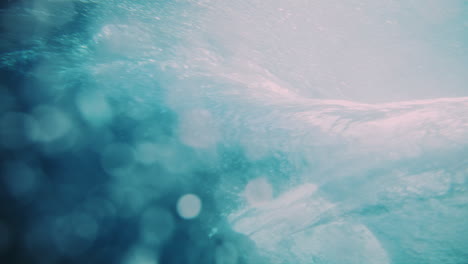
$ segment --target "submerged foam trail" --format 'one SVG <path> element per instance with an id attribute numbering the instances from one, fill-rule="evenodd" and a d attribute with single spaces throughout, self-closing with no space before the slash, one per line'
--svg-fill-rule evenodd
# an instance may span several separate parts
<path id="1" fill-rule="evenodd" d="M 387 253 L 371 230 L 376 231 L 386 247 L 393 247 L 388 230 L 382 230 L 391 222 L 395 225 L 406 225 L 407 234 L 396 235 L 402 248 L 409 248 L 421 234 L 416 227 L 429 225 L 450 217 L 458 211 L 458 207 L 467 201 L 464 195 L 466 180 L 466 154 L 468 138 L 468 97 L 437 100 L 406 102 L 378 105 L 370 105 L 339 101 L 295 100 L 292 105 L 279 102 L 274 106 L 285 110 L 268 112 L 262 117 L 248 116 L 241 131 L 246 132 L 244 147 L 252 152 L 254 156 L 281 150 L 297 167 L 304 169 L 296 181 L 300 187 L 291 189 L 285 194 L 258 208 L 251 208 L 232 215 L 231 221 L 235 229 L 248 235 L 270 254 L 275 255 L 280 259 L 294 259 L 298 263 L 310 263 L 311 259 L 333 263 L 340 263 L 345 260 L 349 263 L 389 263 Z M 457 226 L 438 226 L 445 231 L 434 235 L 432 242 L 439 245 L 448 235 L 462 239 Z M 435 210 L 434 206 L 440 206 L 444 209 L 430 219 L 408 218 L 405 213 L 412 205 L 419 208 L 419 214 L 426 214 Z M 338 247 L 344 252 L 355 252 L 354 262 L 333 253 L 333 249 L 323 248 L 325 241 Z M 318 191 L 307 194 L 305 199 L 301 194 L 311 183 L 318 184 Z M 263 121 L 269 126 L 265 129 L 256 129 Z M 431 206 L 435 199 L 446 202 Z M 255 153 L 258 149 L 265 150 L 262 154 Z M 429 207 L 425 210 L 419 207 L 425 204 Z"/>
<path id="2" fill-rule="evenodd" d="M 202 96 L 208 101 L 202 109 L 209 112 L 212 120 L 210 131 L 217 131 L 218 144 L 241 145 L 249 160 L 260 160 L 279 153 L 295 167 L 295 173 L 289 176 L 288 187 L 280 187 L 274 175 L 268 175 L 276 189 L 287 192 L 259 206 L 248 206 L 231 214 L 229 219 L 235 230 L 247 235 L 277 263 L 293 260 L 298 263 L 342 263 L 345 259 L 349 263 L 389 263 L 407 259 L 415 261 L 420 257 L 409 249 L 435 224 L 440 229 L 425 246 L 442 246 L 443 241 L 449 237 L 461 242 L 467 228 L 454 225 L 441 226 L 436 224 L 450 218 L 456 222 L 462 219 L 460 208 L 466 201 L 464 193 L 466 182 L 466 157 L 468 146 L 468 98 L 447 98 L 379 104 L 368 104 L 339 100 L 321 100 L 302 97 L 272 81 L 273 77 L 264 71 L 265 75 L 243 77 L 239 74 L 221 82 L 225 75 L 218 76 L 218 85 L 205 85 L 203 80 L 197 79 Z M 325 244 L 334 244 L 346 257 L 329 248 Z M 392 226 L 405 226 L 405 233 L 400 234 Z M 419 218 L 417 214 L 425 215 L 430 214 L 430 219 Z M 437 255 L 430 254 L 429 258 L 438 259 Z M 179 109 L 177 104 L 173 104 L 174 109 Z M 412 208 L 418 208 L 416 215 Z"/>

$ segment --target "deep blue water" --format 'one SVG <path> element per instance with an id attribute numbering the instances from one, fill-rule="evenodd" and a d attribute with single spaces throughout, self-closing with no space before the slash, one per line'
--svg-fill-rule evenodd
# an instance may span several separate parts
<path id="1" fill-rule="evenodd" d="M 241 1 L 202 0 L 152 1 L 37 0 L 33 1 L 11 1 L 1 5 L 0 68 L 0 141 L 1 169 L 0 197 L 0 263 L 121 263 L 126 264 L 209 263 L 390 264 L 463 264 L 468 262 L 468 92 L 468 7 L 465 1 L 314 1 Z"/>

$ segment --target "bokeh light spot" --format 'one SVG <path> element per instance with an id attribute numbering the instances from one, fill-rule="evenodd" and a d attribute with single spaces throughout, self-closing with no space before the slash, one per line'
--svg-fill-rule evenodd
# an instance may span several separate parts
<path id="1" fill-rule="evenodd" d="M 144 247 L 137 247 L 129 252 L 124 262 L 124 264 L 158 264 L 157 256 L 156 255 L 154 251 L 148 248 Z"/>
<path id="2" fill-rule="evenodd" d="M 91 92 L 87 91 L 89 92 L 84 92 L 78 95 L 76 99 L 76 103 L 79 110 L 84 119 L 88 121 L 91 125 L 96 126 L 104 125 L 108 123 L 111 119 L 113 114 L 111 106 L 109 104 L 107 98 L 103 94 L 96 91 Z"/>
<path id="3" fill-rule="evenodd" d="M 202 207 L 202 203 L 199 197 L 193 194 L 186 194 L 179 198 L 178 202 L 177 203 L 177 211 L 180 216 L 185 219 L 191 219 L 196 217 L 200 214 Z"/>
<path id="4" fill-rule="evenodd" d="M 250 181 L 247 185 L 244 192 L 245 197 L 248 203 L 253 206 L 257 206 L 262 204 L 271 200 L 273 196 L 273 190 L 271 185 L 267 179 L 263 177 L 261 178 L 257 178 Z"/>
<path id="5" fill-rule="evenodd" d="M 144 164 L 150 164 L 156 162 L 158 159 L 159 148 L 156 144 L 149 142 L 142 142 L 138 144 L 137 144 L 135 152 L 136 159 L 140 162 Z"/>
<path id="6" fill-rule="evenodd" d="M 134 161 L 134 157 L 133 150 L 130 146 L 124 143 L 112 143 L 105 148 L 101 154 L 101 163 L 106 172 L 112 175 L 117 176 L 125 176 L 120 174 L 124 173 L 125 174 L 131 167 Z"/>
<path id="7" fill-rule="evenodd" d="M 141 218 L 140 227 L 141 233 L 141 237 L 146 244 L 153 245 L 157 245 L 163 242 L 170 237 L 175 227 L 174 220 L 172 214 L 163 208 L 156 207 L 147 209 L 143 214 Z"/>
<path id="8" fill-rule="evenodd" d="M 98 233 L 99 226 L 94 217 L 83 212 L 75 212 L 56 219 L 53 231 L 54 238 L 57 249 L 64 255 L 71 256 L 75 256 L 83 254 L 93 243 Z"/>
<path id="9" fill-rule="evenodd" d="M 69 132 L 72 127 L 72 123 L 66 113 L 59 109 L 53 106 L 45 105 L 40 106 L 36 107 L 33 113 L 34 118 L 36 121 L 36 126 L 32 127 L 30 136 L 33 140 L 47 143 L 59 139 L 64 136 Z"/>

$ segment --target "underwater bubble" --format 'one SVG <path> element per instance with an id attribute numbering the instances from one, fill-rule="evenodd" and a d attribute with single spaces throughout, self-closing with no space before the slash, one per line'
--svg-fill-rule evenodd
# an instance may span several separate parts
<path id="1" fill-rule="evenodd" d="M 291 235 L 291 250 L 298 258 L 302 260 L 301 263 L 315 256 L 322 263 L 347 263 L 351 264 L 366 263 L 376 263 L 387 264 L 391 263 L 387 252 L 376 237 L 365 225 L 352 223 L 344 221 L 336 221 L 318 226 L 310 230 L 305 230 Z"/>
<path id="2" fill-rule="evenodd" d="M 143 241 L 144 242 L 151 245 L 157 245 L 165 241 L 171 236 L 173 231 L 175 227 L 174 219 L 171 213 L 163 208 L 157 207 L 153 207 L 146 210 L 142 215 L 140 221 L 140 235 Z"/>
<path id="3" fill-rule="evenodd" d="M 93 197 L 95 198 L 90 198 L 84 205 L 85 211 L 95 217 L 97 221 L 101 221 L 109 219 L 114 217 L 116 213 L 116 209 L 114 203 L 110 200 L 105 198 L 101 198 Z"/>
<path id="4" fill-rule="evenodd" d="M 145 141 L 136 144 L 135 153 L 135 157 L 141 164 L 150 165 L 156 162 L 164 167 L 168 171 L 175 174 L 185 173 L 193 169 L 195 161 L 190 151 L 187 147 L 172 139 L 169 139 L 161 143 L 155 143 L 155 140 Z"/>
<path id="5" fill-rule="evenodd" d="M 199 197 L 193 194 L 186 194 L 179 198 L 179 199 L 177 203 L 177 211 L 180 216 L 185 219 L 191 219 L 196 217 L 199 215 L 202 208 L 202 203 Z"/>
<path id="6" fill-rule="evenodd" d="M 244 191 L 244 194 L 247 201 L 250 205 L 255 206 L 262 204 L 271 200 L 272 200 L 273 196 L 273 190 L 271 185 L 267 179 L 263 177 L 261 178 L 257 178 L 250 181 L 249 182 L 246 187 Z"/>
<path id="7" fill-rule="evenodd" d="M 132 217 L 141 212 L 142 210 L 154 196 L 158 195 L 147 189 L 143 189 L 141 185 L 137 185 L 132 182 L 132 178 L 128 177 L 121 177 L 111 188 L 113 195 L 113 200 L 119 207 L 119 216 L 124 218 L 128 217 Z M 133 171 L 128 174 L 122 174 L 125 175 L 133 175 Z"/>
<path id="8" fill-rule="evenodd" d="M 55 222 L 53 230 L 53 236 L 57 248 L 63 255 L 74 256 L 81 254 L 91 246 L 96 238 L 99 228 L 99 226 L 94 217 L 88 214 L 81 212 L 77 212 L 58 218 Z"/>
<path id="9" fill-rule="evenodd" d="M 76 104 L 83 118 L 87 121 L 94 126 L 99 126 L 107 124 L 111 120 L 113 115 L 113 111 L 111 107 L 108 102 L 107 98 L 101 93 L 97 91 L 87 91 L 79 94 L 76 99 Z"/>
<path id="10" fill-rule="evenodd" d="M 98 229 L 98 225 L 95 219 L 91 215 L 83 213 L 76 213 L 73 220 L 75 227 L 75 231 L 79 236 L 89 240 L 93 240 L 96 236 Z"/>
<path id="11" fill-rule="evenodd" d="M 158 264 L 157 255 L 154 251 L 146 247 L 137 247 L 133 249 L 127 254 L 127 255 L 123 264 Z"/>
<path id="12" fill-rule="evenodd" d="M 35 108 L 33 112 L 33 116 L 35 120 L 35 126 L 31 128 L 30 136 L 34 141 L 45 142 L 45 143 L 57 140 L 63 137 L 72 129 L 72 125 L 71 121 L 65 112 L 60 109 L 53 106 L 47 105 L 42 105 Z"/>
<path id="13" fill-rule="evenodd" d="M 101 154 L 101 163 L 105 171 L 112 175 L 118 176 L 122 173 L 127 172 L 133 164 L 134 160 L 134 156 L 133 149 L 128 145 L 124 143 L 113 143 L 105 147 Z"/>
<path id="14" fill-rule="evenodd" d="M 144 164 L 151 164 L 157 161 L 160 155 L 159 154 L 159 148 L 156 144 L 149 142 L 141 142 L 136 145 L 135 154 L 136 159 L 140 162 Z"/>

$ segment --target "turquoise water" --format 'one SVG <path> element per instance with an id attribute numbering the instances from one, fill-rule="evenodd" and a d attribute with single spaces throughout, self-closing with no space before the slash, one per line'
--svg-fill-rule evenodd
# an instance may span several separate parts
<path id="1" fill-rule="evenodd" d="M 1 82 L 0 115 L 2 172 L 2 215 L 0 219 L 0 253 L 7 263 L 109 263 L 140 264 L 175 263 L 376 263 L 380 264 L 453 263 L 462 264 L 468 262 L 468 180 L 468 38 L 468 7 L 465 1 L 347 1 L 181 1 L 38 1 L 11 3 L 2 7 Z"/>

